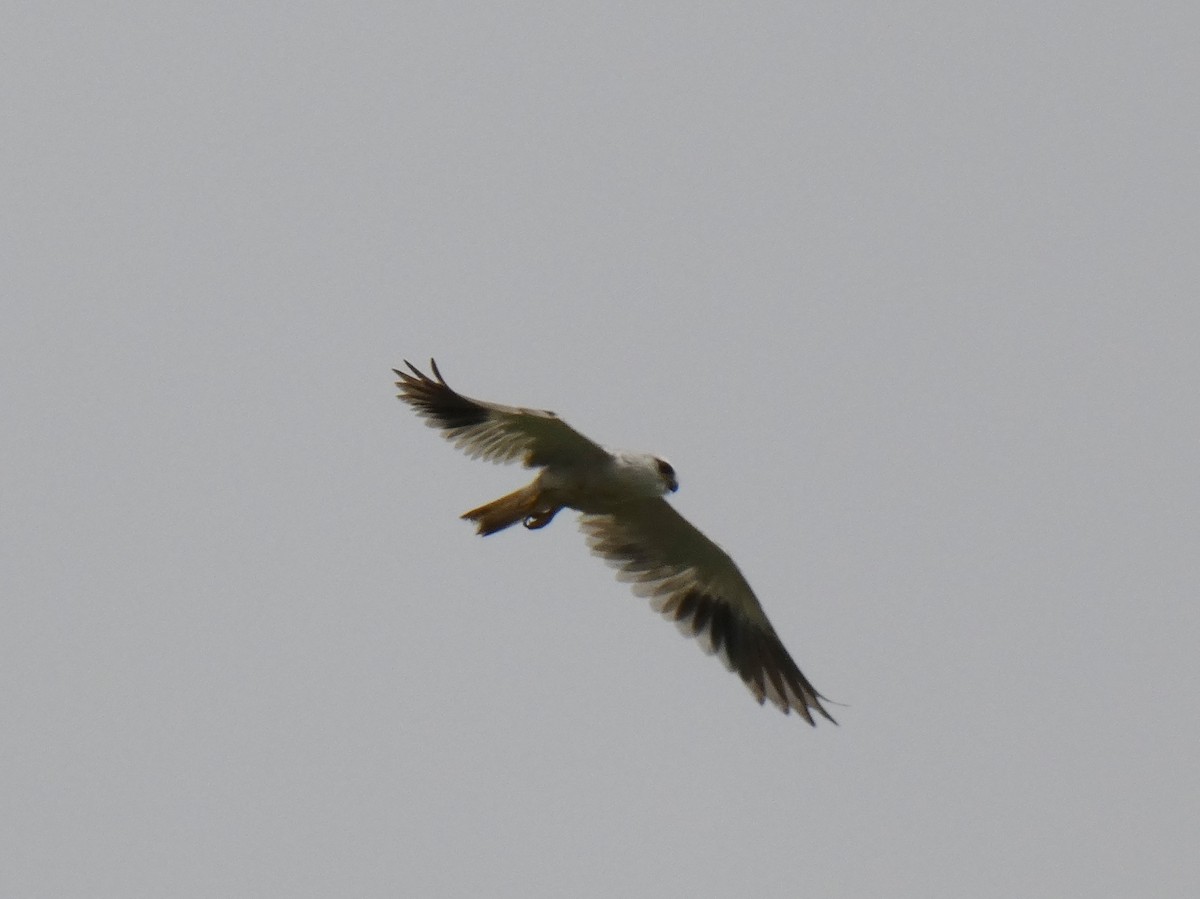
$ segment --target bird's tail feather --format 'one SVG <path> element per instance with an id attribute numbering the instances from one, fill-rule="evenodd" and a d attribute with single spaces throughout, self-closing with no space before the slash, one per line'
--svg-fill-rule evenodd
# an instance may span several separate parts
<path id="1" fill-rule="evenodd" d="M 478 535 L 486 536 L 507 528 L 538 512 L 541 493 L 538 483 L 535 481 L 529 485 L 465 513 L 460 517 L 476 523 Z"/>

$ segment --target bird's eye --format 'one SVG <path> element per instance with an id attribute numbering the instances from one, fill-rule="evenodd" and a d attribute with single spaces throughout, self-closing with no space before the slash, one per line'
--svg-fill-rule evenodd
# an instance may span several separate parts
<path id="1" fill-rule="evenodd" d="M 664 460 L 656 458 L 657 468 L 662 477 L 671 478 L 675 477 L 675 472 L 672 466 Z"/>

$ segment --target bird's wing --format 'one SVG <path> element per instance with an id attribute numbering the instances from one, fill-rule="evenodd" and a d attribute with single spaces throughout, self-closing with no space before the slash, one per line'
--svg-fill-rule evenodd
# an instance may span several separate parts
<path id="1" fill-rule="evenodd" d="M 592 550 L 618 569 L 618 579 L 631 582 L 635 593 L 649 598 L 654 608 L 677 625 L 685 635 L 696 637 L 706 652 L 718 654 L 729 669 L 739 675 L 761 705 L 767 698 L 785 713 L 795 711 L 813 725 L 812 709 L 831 721 L 835 721 L 820 703 L 823 698 L 803 675 L 773 629 L 753 591 L 728 554 L 700 532 L 662 498 L 630 502 L 612 514 L 584 514 L 579 521 Z"/>
<path id="2" fill-rule="evenodd" d="M 565 423 L 554 412 L 501 405 L 473 399 L 460 394 L 447 385 L 432 358 L 433 379 L 405 360 L 411 373 L 393 369 L 398 378 L 399 398 L 411 405 L 429 426 L 440 429 L 445 437 L 471 457 L 496 462 L 522 461 L 527 467 L 542 466 L 558 463 L 577 463 L 590 459 L 600 460 L 608 455 L 604 449 Z"/>

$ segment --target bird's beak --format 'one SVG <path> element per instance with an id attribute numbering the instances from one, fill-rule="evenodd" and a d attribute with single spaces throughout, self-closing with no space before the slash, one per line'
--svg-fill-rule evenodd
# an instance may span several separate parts
<path id="1" fill-rule="evenodd" d="M 677 479 L 671 479 L 668 483 L 668 487 L 670 492 L 674 493 L 679 489 L 679 485 Z"/>

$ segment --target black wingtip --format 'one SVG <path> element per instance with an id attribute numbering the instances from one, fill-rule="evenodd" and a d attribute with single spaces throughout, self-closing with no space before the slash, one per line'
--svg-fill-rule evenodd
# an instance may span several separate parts
<path id="1" fill-rule="evenodd" d="M 407 372 L 395 368 L 391 369 L 399 379 L 396 386 L 401 386 L 405 383 L 414 381 L 425 383 L 435 383 L 435 381 L 443 386 L 448 386 L 442 377 L 433 358 L 430 362 L 435 378 L 431 378 L 408 360 L 404 358 L 403 364 L 408 368 Z"/>
<path id="2" fill-rule="evenodd" d="M 435 381 L 441 385 L 447 387 L 449 386 L 442 375 L 435 359 L 430 357 L 430 367 L 434 378 L 431 378 L 407 359 L 402 360 L 404 365 L 409 369 L 409 372 L 403 372 L 398 369 L 392 369 L 395 374 L 403 379 L 410 379 L 415 377 L 418 381 L 430 382 Z"/>

